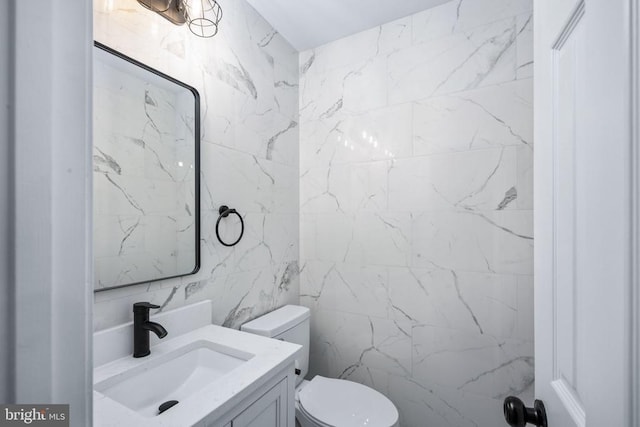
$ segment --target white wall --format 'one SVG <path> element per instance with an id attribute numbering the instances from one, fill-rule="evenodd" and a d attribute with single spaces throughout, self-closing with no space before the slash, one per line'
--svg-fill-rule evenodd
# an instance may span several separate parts
<path id="1" fill-rule="evenodd" d="M 0 274 L 3 307 L 2 338 L 11 335 L 2 347 L 2 394 L 7 401 L 21 403 L 70 403 L 71 426 L 83 426 L 91 424 L 91 357 L 91 191 L 90 157 L 91 123 L 91 5 L 78 3 L 71 9 L 63 7 L 61 1 L 48 2 L 21 0 L 4 2 L 1 9 L 4 35 L 0 50 L 3 65 L 0 74 L 0 87 L 3 103 L 0 125 L 2 136 L 3 186 L 1 190 L 0 233 L 2 237 Z M 7 60 L 7 46 L 16 54 Z M 6 99 L 12 104 L 7 118 Z M 7 134 L 7 124 L 14 131 Z M 11 79 L 8 92 L 7 77 Z"/>
<path id="2" fill-rule="evenodd" d="M 13 181 L 12 173 L 11 150 L 10 150 L 12 138 L 10 128 L 11 114 L 10 116 L 12 79 L 11 70 L 11 50 L 13 42 L 13 35 L 10 23 L 12 14 L 12 2 L 0 2 L 0 64 L 0 98 L 2 102 L 0 115 L 0 237 L 0 342 L 6 343 L 0 347 L 0 402 L 8 402 L 13 400 L 12 392 L 13 388 L 12 379 L 10 375 L 11 357 L 11 350 L 13 346 L 13 337 L 11 333 L 13 321 L 13 316 L 11 300 L 13 290 L 11 268 L 12 261 L 11 250 L 12 243 L 11 234 L 12 225 L 11 220 L 12 205 L 10 191 Z"/>
<path id="3" fill-rule="evenodd" d="M 368 383 L 391 398 L 400 409 L 403 426 L 465 427 L 503 425 L 502 398 L 513 393 L 530 401 L 533 389 L 533 213 L 532 192 L 533 118 L 532 107 L 532 2 L 528 0 L 465 0 L 453 2 L 378 27 L 301 54 L 300 121 L 301 302 L 312 309 L 311 372 Z"/>
<path id="4" fill-rule="evenodd" d="M 201 175 L 201 270 L 195 275 L 95 294 L 94 329 L 102 329 L 131 319 L 132 304 L 137 301 L 150 301 L 168 309 L 210 298 L 214 306 L 213 323 L 236 327 L 245 321 L 287 303 L 297 303 L 299 298 L 298 261 L 298 53 L 244 1 L 232 0 L 220 2 L 224 13 L 219 34 L 211 39 L 201 39 L 190 33 L 186 27 L 178 27 L 130 0 L 94 0 L 94 39 L 196 88 L 200 92 L 202 117 Z M 242 241 L 233 248 L 224 247 L 216 239 L 214 226 L 222 203 L 235 208 L 244 216 L 246 228 Z M 238 231 L 234 218 L 222 222 L 221 230 L 230 241 Z"/>

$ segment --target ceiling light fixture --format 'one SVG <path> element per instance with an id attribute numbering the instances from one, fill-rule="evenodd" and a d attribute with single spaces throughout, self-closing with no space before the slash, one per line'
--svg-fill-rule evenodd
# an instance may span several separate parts
<path id="1" fill-rule="evenodd" d="M 190 30 L 194 35 L 204 38 L 210 38 L 218 34 L 219 24 L 222 18 L 222 10 L 219 4 L 216 0 L 138 0 L 138 2 L 146 8 L 159 14 L 177 26 L 187 23 Z"/>

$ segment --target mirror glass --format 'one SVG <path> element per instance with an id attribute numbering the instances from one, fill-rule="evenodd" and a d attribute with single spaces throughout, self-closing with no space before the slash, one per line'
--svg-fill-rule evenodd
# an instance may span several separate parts
<path id="1" fill-rule="evenodd" d="M 94 49 L 94 134 L 93 149 L 94 272 L 94 289 L 97 291 L 191 274 L 199 269 L 199 166 L 200 130 L 199 95 L 195 89 L 96 42 Z"/>

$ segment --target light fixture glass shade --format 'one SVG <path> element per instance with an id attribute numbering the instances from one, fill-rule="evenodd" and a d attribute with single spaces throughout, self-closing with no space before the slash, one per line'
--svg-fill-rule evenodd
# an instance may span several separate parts
<path id="1" fill-rule="evenodd" d="M 145 7 L 159 14 L 166 19 L 176 25 L 181 25 L 186 22 L 184 8 L 182 5 L 182 0 L 138 0 L 139 3 Z"/>
<path id="2" fill-rule="evenodd" d="M 170 8 L 171 4 L 171 0 L 137 0 L 140 4 L 149 9 L 156 12 L 166 12 Z M 110 8 L 113 9 L 113 7 Z"/>
<path id="3" fill-rule="evenodd" d="M 222 9 L 216 0 L 184 0 L 185 8 L 185 15 L 190 31 L 197 36 L 205 38 L 209 38 L 215 36 L 218 31 L 219 23 L 222 17 Z"/>

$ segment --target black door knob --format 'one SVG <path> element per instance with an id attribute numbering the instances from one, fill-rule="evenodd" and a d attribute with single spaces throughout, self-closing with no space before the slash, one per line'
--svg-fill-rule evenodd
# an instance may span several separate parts
<path id="1" fill-rule="evenodd" d="M 512 396 L 508 396 L 504 401 L 503 408 L 505 420 L 510 426 L 517 427 L 524 427 L 529 423 L 538 427 L 547 427 L 547 422 L 546 411 L 543 402 L 540 400 L 535 400 L 533 408 L 527 408 L 519 398 Z"/>

